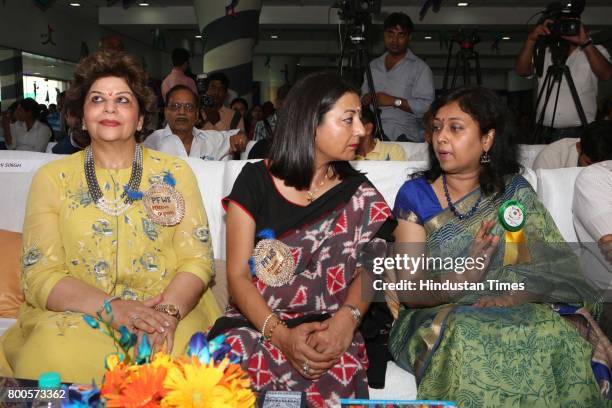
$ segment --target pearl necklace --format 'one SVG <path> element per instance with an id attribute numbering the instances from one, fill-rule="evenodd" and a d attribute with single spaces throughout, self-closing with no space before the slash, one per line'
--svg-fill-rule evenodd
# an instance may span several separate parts
<path id="1" fill-rule="evenodd" d="M 127 194 L 125 190 L 117 199 L 109 200 L 104 197 L 99 185 L 96 175 L 93 152 L 90 144 L 85 150 L 85 156 L 84 167 L 86 179 L 90 195 L 97 208 L 111 216 L 119 216 L 129 209 L 133 201 Z M 138 191 L 139 189 L 142 177 L 143 162 L 142 147 L 137 143 L 135 150 L 135 155 L 132 164 L 132 171 L 126 189 L 133 191 Z"/>

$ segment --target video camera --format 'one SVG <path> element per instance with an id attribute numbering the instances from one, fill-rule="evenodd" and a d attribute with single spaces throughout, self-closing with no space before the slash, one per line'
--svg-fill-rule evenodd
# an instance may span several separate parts
<path id="1" fill-rule="evenodd" d="M 565 36 L 574 36 L 579 35 L 581 26 L 580 18 L 585 6 L 585 0 L 573 0 L 571 1 L 556 1 L 549 4 L 546 8 L 537 24 L 543 24 L 545 20 L 552 20 L 548 27 L 551 32 L 550 36 L 556 37 Z"/>
<path id="2" fill-rule="evenodd" d="M 336 0 L 331 7 L 340 9 L 339 15 L 341 20 L 348 21 L 356 21 L 367 20 L 371 14 L 380 13 L 382 0 Z"/>
<path id="3" fill-rule="evenodd" d="M 208 86 L 208 74 L 198 74 L 196 84 L 198 92 L 199 101 L 199 106 L 203 108 L 214 108 L 215 104 L 214 98 L 207 94 Z"/>
<path id="4" fill-rule="evenodd" d="M 585 0 L 566 0 L 562 2 L 558 1 L 550 3 L 542 13 L 541 17 L 537 23 L 539 25 L 543 24 L 546 20 L 553 20 L 548 25 L 551 34 L 538 38 L 534 51 L 534 64 L 536 73 L 540 78 L 543 74 L 543 69 L 546 47 L 550 50 L 552 60 L 553 64 L 564 64 L 569 54 L 569 42 L 561 37 L 566 36 L 574 36 L 579 35 L 581 28 L 581 23 L 580 18 L 585 6 Z"/>

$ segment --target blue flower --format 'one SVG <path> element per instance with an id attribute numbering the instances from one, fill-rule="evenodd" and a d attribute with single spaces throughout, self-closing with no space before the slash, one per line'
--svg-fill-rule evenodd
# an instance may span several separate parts
<path id="1" fill-rule="evenodd" d="M 128 349 L 135 345 L 137 339 L 136 335 L 128 331 L 128 329 L 124 326 L 120 326 L 119 330 L 121 335 L 120 338 L 119 342 L 121 346 L 125 349 Z M 143 339 L 144 341 L 144 336 Z"/>
<path id="2" fill-rule="evenodd" d="M 206 338 L 206 335 L 202 332 L 197 332 L 191 337 L 188 348 L 187 355 L 190 356 L 196 356 L 202 364 L 208 364 L 210 360 L 209 344 Z"/>
<path id="3" fill-rule="evenodd" d="M 99 324 L 98 320 L 91 316 L 86 314 L 84 314 L 83 317 L 84 321 L 92 328 L 95 329 L 99 328 Z"/>
<path id="4" fill-rule="evenodd" d="M 138 347 L 136 359 L 136 364 L 144 364 L 149 362 L 152 351 L 150 343 L 148 339 L 148 335 L 144 334 Z"/>

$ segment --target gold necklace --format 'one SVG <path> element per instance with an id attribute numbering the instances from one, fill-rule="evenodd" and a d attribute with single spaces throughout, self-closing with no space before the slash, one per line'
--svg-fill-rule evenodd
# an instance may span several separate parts
<path id="1" fill-rule="evenodd" d="M 311 203 L 315 200 L 316 196 L 320 189 L 325 184 L 327 180 L 331 180 L 335 175 L 333 169 L 328 165 L 325 175 L 323 179 L 316 188 L 306 191 L 307 195 L 307 200 L 310 204 Z M 330 169 L 331 171 L 331 176 L 330 173 Z"/>

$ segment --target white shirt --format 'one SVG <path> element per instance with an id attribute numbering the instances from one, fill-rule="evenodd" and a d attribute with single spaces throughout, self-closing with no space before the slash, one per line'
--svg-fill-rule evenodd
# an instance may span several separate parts
<path id="1" fill-rule="evenodd" d="M 612 265 L 606 261 L 597 244 L 601 237 L 612 233 L 612 160 L 594 164 L 584 168 L 577 177 L 574 192 L 573 204 L 574 226 L 578 238 L 582 247 L 581 261 L 584 273 L 591 282 L 601 289 L 612 289 Z M 610 294 L 605 298 L 610 301 Z"/>
<path id="2" fill-rule="evenodd" d="M 13 150 L 45 152 L 48 143 L 52 135 L 51 129 L 37 120 L 35 120 L 31 129 L 27 131 L 27 126 L 25 122 L 18 121 L 10 125 L 12 139 L 12 145 L 8 147 Z"/>
<path id="3" fill-rule="evenodd" d="M 598 81 L 589 64 L 586 54 L 580 48 L 576 48 L 568 57 L 566 64 L 569 68 L 574 84 L 588 123 L 594 121 L 597 111 L 597 99 Z M 577 127 L 582 125 L 570 92 L 565 76 L 561 82 L 559 97 L 559 101 L 553 126 L 557 128 Z M 557 89 L 556 85 L 553 89 L 549 102 L 546 107 L 543 124 L 551 127 Z M 547 69 L 552 63 L 550 50 L 546 48 L 542 76 L 538 78 L 538 93 L 542 86 L 546 75 Z M 595 46 L 609 62 L 611 57 L 605 47 L 598 45 Z M 546 90 L 537 109 L 536 120 L 539 120 L 540 115 L 544 101 Z"/>
<path id="4" fill-rule="evenodd" d="M 551 169 L 573 167 L 578 167 L 579 154 L 575 144 L 581 140 L 578 138 L 564 138 L 550 144 L 543 148 L 537 156 L 532 166 L 533 170 L 542 169 Z"/>
<path id="5" fill-rule="evenodd" d="M 230 147 L 230 137 L 238 133 L 239 129 L 227 131 L 201 130 L 193 127 L 193 139 L 189 155 L 188 155 L 184 145 L 180 138 L 171 131 L 169 124 L 165 128 L 157 130 L 147 137 L 143 143 L 145 147 L 160 151 L 183 158 L 190 157 L 197 157 L 206 160 L 221 160 L 226 161 L 231 158 L 229 153 Z"/>

